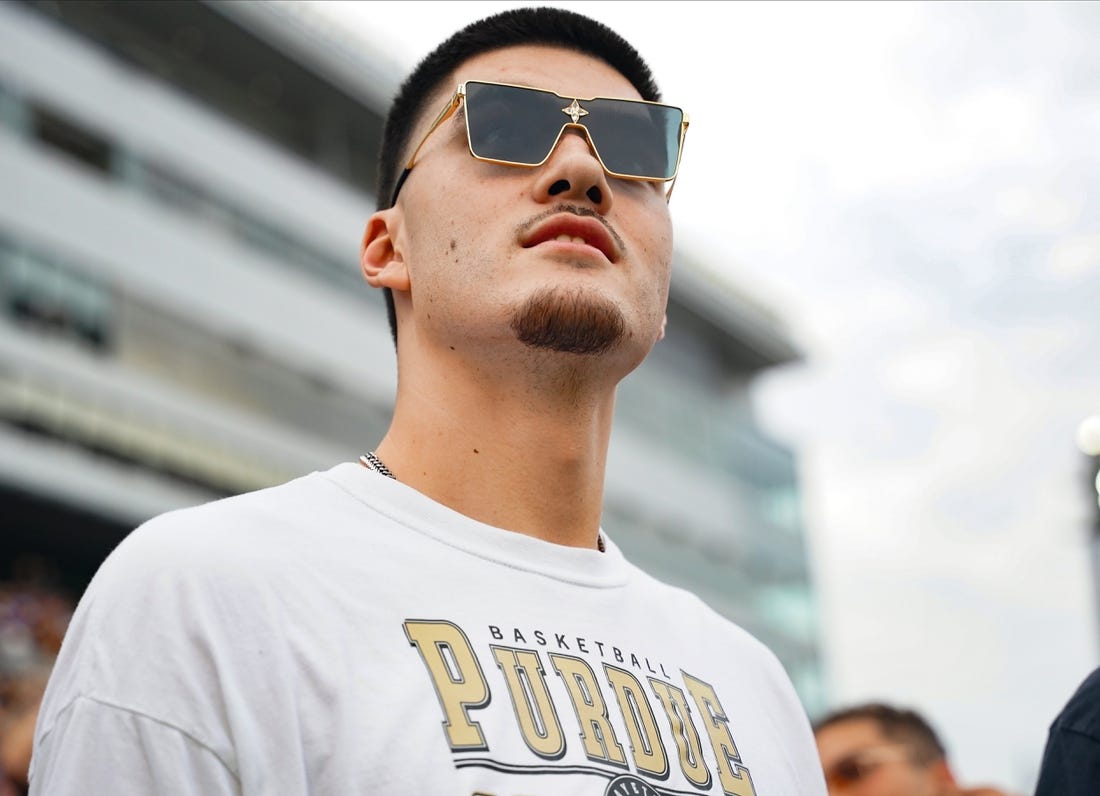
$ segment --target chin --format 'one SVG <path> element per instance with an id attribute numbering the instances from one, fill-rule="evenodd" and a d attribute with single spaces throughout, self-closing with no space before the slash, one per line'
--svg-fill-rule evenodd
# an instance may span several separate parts
<path id="1" fill-rule="evenodd" d="M 513 313 L 511 327 L 517 339 L 531 348 L 580 355 L 595 356 L 609 353 L 623 346 L 624 342 L 633 336 L 628 328 L 625 316 L 617 304 L 595 291 L 590 290 L 550 287 L 536 291 Z"/>

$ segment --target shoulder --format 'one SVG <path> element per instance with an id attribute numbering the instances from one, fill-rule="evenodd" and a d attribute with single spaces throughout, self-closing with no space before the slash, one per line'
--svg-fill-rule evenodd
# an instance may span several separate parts
<path id="1" fill-rule="evenodd" d="M 754 764 L 763 766 L 760 771 L 786 770 L 796 785 L 789 791 L 803 794 L 824 793 L 819 762 L 808 718 L 802 703 L 785 668 L 771 649 L 745 629 L 719 612 L 694 593 L 662 582 L 640 571 L 637 580 L 645 579 L 644 588 L 652 600 L 658 600 L 662 606 L 654 619 L 673 629 L 681 656 L 680 667 L 690 690 L 701 687 L 710 691 L 725 718 L 737 717 L 738 745 L 751 772 Z"/>
<path id="2" fill-rule="evenodd" d="M 144 523 L 138 530 L 145 532 L 184 528 L 196 533 L 207 527 L 222 527 L 229 524 L 247 524 L 251 522 L 275 521 L 281 518 L 291 518 L 317 509 L 319 505 L 338 497 L 341 493 L 326 477 L 326 473 L 314 472 L 281 484 L 158 515 Z"/>
<path id="3" fill-rule="evenodd" d="M 287 611 L 279 597 L 299 574 L 303 552 L 315 543 L 307 519 L 320 513 L 314 505 L 324 503 L 324 482 L 314 474 L 283 485 L 161 515 L 139 526 L 107 557 L 84 593 L 66 633 L 40 715 L 39 736 L 57 721 L 67 706 L 80 696 L 183 727 L 201 704 L 217 698 L 215 683 L 231 675 L 229 670 L 261 667 Z"/>
<path id="4" fill-rule="evenodd" d="M 1070 705 L 1083 704 L 1087 704 L 1095 708 L 1100 709 L 1100 668 L 1097 668 L 1088 675 L 1078 688 L 1069 703 Z"/>
<path id="5" fill-rule="evenodd" d="M 719 644 L 739 644 L 772 657 L 769 649 L 745 629 L 718 611 L 695 593 L 689 589 L 670 584 L 657 578 L 633 564 L 627 563 L 633 571 L 632 580 L 636 588 L 642 591 L 646 599 L 659 606 L 661 615 L 675 614 L 691 633 L 701 638 L 709 638 Z"/>
<path id="6" fill-rule="evenodd" d="M 1100 742 L 1100 667 L 1087 677 L 1068 701 L 1055 721 L 1054 727 L 1090 736 L 1095 742 Z"/>
<path id="7" fill-rule="evenodd" d="M 681 633 L 708 658 L 717 658 L 730 661 L 738 670 L 738 675 L 763 685 L 777 687 L 783 698 L 798 703 L 798 714 L 802 711 L 785 669 L 773 651 L 746 629 L 721 613 L 693 592 L 664 582 L 631 564 L 635 573 L 633 579 L 637 587 L 645 592 L 645 598 L 653 605 L 659 605 L 658 614 L 662 620 L 675 623 Z"/>
<path id="8" fill-rule="evenodd" d="M 1035 792 L 1036 796 L 1068 796 L 1072 794 L 1093 793 L 1096 782 L 1100 780 L 1100 668 L 1088 676 L 1068 701 L 1051 726 L 1043 756 Z"/>
<path id="9" fill-rule="evenodd" d="M 243 620 L 273 609 L 271 594 L 293 577 L 305 551 L 318 544 L 315 528 L 324 524 L 324 507 L 340 492 L 326 493 L 326 481 L 317 473 L 285 484 L 163 514 L 148 520 L 128 535 L 105 560 L 81 598 L 68 635 L 98 650 L 105 647 L 99 641 L 111 639 L 123 650 L 148 644 L 147 632 L 160 639 L 191 637 L 201 628 L 207 634 L 213 625 L 223 626 L 239 615 Z"/>
<path id="10" fill-rule="evenodd" d="M 329 472 L 315 472 L 280 485 L 162 514 L 144 523 L 128 535 L 105 560 L 83 596 L 75 618 L 105 634 L 127 632 L 127 622 L 150 628 L 160 626 L 186 634 L 187 627 L 202 625 L 204 631 L 261 617 L 275 617 L 287 608 L 285 599 L 305 577 L 320 578 L 347 557 L 349 549 L 361 554 L 370 537 L 364 531 L 364 512 L 371 495 L 351 495 Z"/>
<path id="11" fill-rule="evenodd" d="M 319 473 L 313 473 L 280 485 L 165 513 L 146 521 L 127 536 L 106 560 L 96 579 L 137 576 L 144 572 L 199 570 L 215 571 L 223 564 L 239 564 L 242 557 L 255 562 L 263 552 L 279 544 L 299 538 L 303 531 L 324 523 L 325 512 L 344 495 Z"/>

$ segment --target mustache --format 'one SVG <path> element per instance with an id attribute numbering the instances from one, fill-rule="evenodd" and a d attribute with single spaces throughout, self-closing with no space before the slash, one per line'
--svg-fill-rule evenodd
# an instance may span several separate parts
<path id="1" fill-rule="evenodd" d="M 626 252 L 625 243 L 608 221 L 600 214 L 590 207 L 566 203 L 559 203 L 521 223 L 516 228 L 516 235 L 521 238 L 533 227 L 549 217 L 562 213 L 569 213 L 574 215 L 594 218 L 602 225 L 615 242 L 620 252 Z"/>

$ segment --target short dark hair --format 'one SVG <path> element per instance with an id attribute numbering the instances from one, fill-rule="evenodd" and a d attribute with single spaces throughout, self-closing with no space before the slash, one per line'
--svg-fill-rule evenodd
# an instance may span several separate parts
<path id="1" fill-rule="evenodd" d="M 450 37 L 419 62 L 399 88 L 386 118 L 379 157 L 377 180 L 377 202 L 379 207 L 389 205 L 395 184 L 403 167 L 402 156 L 420 116 L 428 110 L 427 103 L 448 76 L 464 62 L 480 54 L 519 45 L 542 44 L 573 50 L 596 57 L 613 67 L 631 82 L 644 100 L 659 101 L 660 94 L 649 67 L 632 45 L 604 24 L 576 12 L 550 7 L 509 9 L 471 23 Z M 391 330 L 396 345 L 397 331 L 392 292 L 387 287 L 384 292 Z"/>
<path id="2" fill-rule="evenodd" d="M 815 735 L 828 727 L 849 721 L 868 720 L 874 721 L 884 736 L 892 740 L 906 745 L 914 752 L 915 762 L 926 764 L 947 758 L 944 746 L 930 724 L 918 713 L 912 709 L 900 708 L 878 702 L 869 702 L 834 711 L 814 722 L 813 729 Z"/>

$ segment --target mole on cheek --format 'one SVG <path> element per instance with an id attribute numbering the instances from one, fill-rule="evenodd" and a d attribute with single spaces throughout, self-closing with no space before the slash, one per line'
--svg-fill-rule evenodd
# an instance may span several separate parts
<path id="1" fill-rule="evenodd" d="M 450 243 L 450 249 L 451 251 L 455 251 L 456 247 L 456 240 L 451 238 Z"/>

